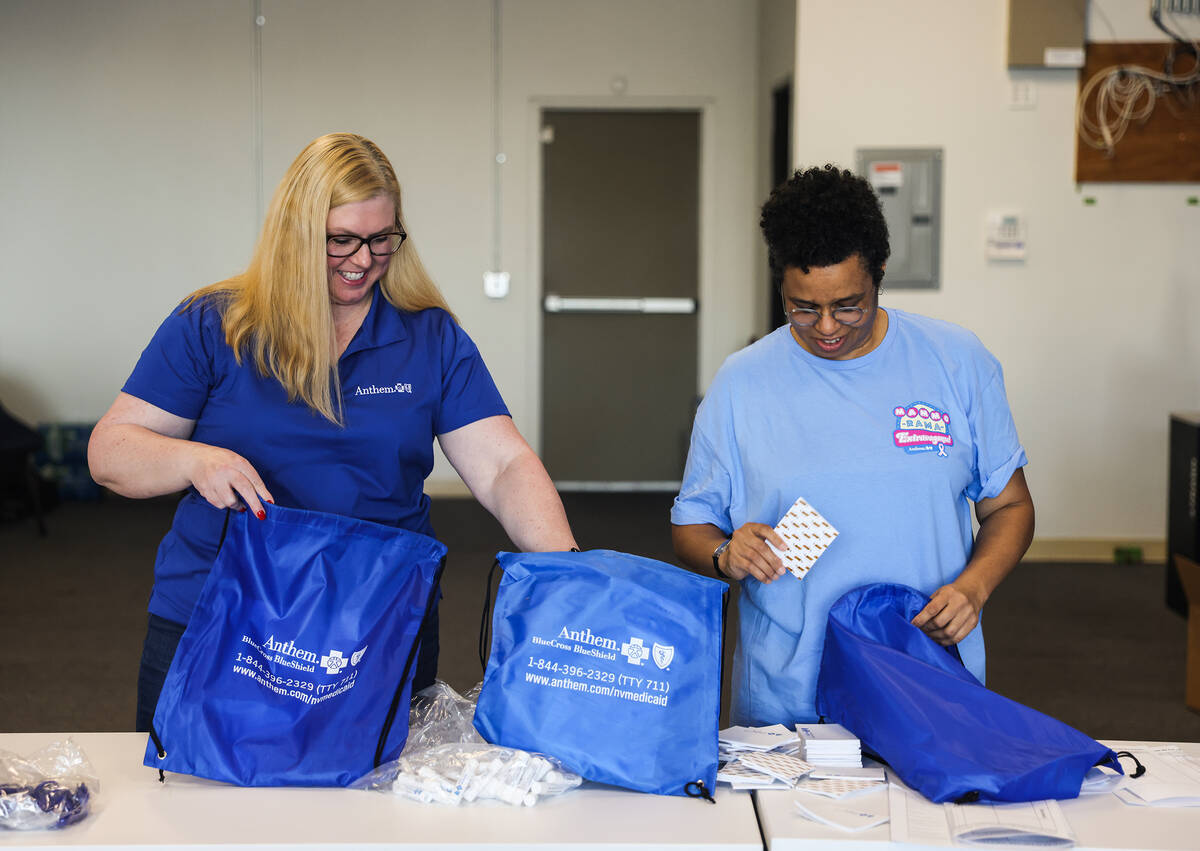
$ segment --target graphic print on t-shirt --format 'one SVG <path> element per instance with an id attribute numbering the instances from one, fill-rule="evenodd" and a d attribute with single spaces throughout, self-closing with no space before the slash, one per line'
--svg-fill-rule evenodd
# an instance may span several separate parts
<path id="1" fill-rule="evenodd" d="M 893 413 L 896 418 L 896 427 L 894 433 L 894 444 L 911 454 L 936 451 L 939 457 L 948 457 L 948 450 L 955 444 L 950 431 L 950 416 L 929 403 L 921 402 L 914 402 L 907 405 L 895 406 Z"/>

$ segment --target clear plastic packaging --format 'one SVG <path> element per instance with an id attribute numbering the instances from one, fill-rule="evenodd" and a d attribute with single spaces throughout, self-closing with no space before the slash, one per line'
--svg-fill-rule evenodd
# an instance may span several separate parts
<path id="1" fill-rule="evenodd" d="M 98 782 L 85 754 L 71 738 L 63 742 L 55 742 L 25 757 L 0 749 L 0 829 L 19 830 L 34 830 L 60 828 L 80 821 L 91 813 L 98 790 Z"/>
<path id="2" fill-rule="evenodd" d="M 484 741 L 473 726 L 475 703 L 473 697 L 477 697 L 479 685 L 469 691 L 467 696 L 460 695 L 444 681 L 436 680 L 434 684 L 419 692 L 414 696 L 410 706 L 409 721 L 409 734 L 404 751 L 404 755 L 430 746 L 456 742 L 469 743 L 480 743 Z"/>
<path id="3" fill-rule="evenodd" d="M 543 797 L 560 794 L 579 785 L 583 780 L 549 756 L 488 744 L 482 740 L 472 725 L 478 686 L 464 698 L 443 682 L 439 681 L 414 697 L 410 713 L 409 741 L 399 759 L 386 763 L 354 783 L 352 787 L 392 793 L 413 801 L 456 806 L 484 801 L 495 801 L 514 806 L 533 806 Z"/>

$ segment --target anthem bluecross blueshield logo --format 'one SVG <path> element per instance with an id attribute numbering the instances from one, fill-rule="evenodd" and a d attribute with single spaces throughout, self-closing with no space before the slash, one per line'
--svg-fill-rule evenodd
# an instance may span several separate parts
<path id="1" fill-rule="evenodd" d="M 613 639 L 593 633 L 590 628 L 572 629 L 563 626 L 556 637 L 562 641 L 576 642 L 575 652 L 584 652 L 590 655 L 602 655 L 579 647 L 581 643 L 607 652 L 605 658 L 616 659 L 611 653 L 615 651 L 624 656 L 630 665 L 641 666 L 647 659 L 651 659 L 659 669 L 666 670 L 674 658 L 675 648 L 671 645 L 665 645 L 654 642 L 651 647 L 646 647 L 644 639 L 640 637 L 631 637 L 628 641 L 619 643 Z M 534 643 L 542 644 L 553 643 L 535 638 Z M 569 645 L 558 643 L 560 649 L 572 649 Z"/>

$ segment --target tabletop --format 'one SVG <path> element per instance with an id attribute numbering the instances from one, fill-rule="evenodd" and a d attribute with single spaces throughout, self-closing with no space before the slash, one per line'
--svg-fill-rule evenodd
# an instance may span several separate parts
<path id="1" fill-rule="evenodd" d="M 282 846 L 310 849 L 401 849 L 532 848 L 544 851 L 556 849 L 708 851 L 761 851 L 762 842 L 750 794 L 718 788 L 714 803 L 692 798 L 643 794 L 592 783 L 528 807 L 481 804 L 457 807 L 418 804 L 384 793 L 332 788 L 243 788 L 172 773 L 160 784 L 156 770 L 141 765 L 147 736 L 138 733 L 0 734 L 0 749 L 26 755 L 68 735 L 84 750 L 99 779 L 99 791 L 93 814 L 74 826 L 50 831 L 0 831 L 0 851 L 18 848 L 92 848 L 185 849 L 218 848 L 224 851 Z"/>

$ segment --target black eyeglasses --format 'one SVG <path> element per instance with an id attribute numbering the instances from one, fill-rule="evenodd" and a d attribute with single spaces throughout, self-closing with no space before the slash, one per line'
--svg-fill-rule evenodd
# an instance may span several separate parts
<path id="1" fill-rule="evenodd" d="M 362 245 L 366 244 L 370 253 L 375 256 L 387 256 L 395 253 L 405 241 L 407 234 L 401 231 L 376 234 L 365 238 L 349 234 L 327 235 L 327 255 L 334 257 L 346 257 L 351 256 L 358 252 Z"/>

